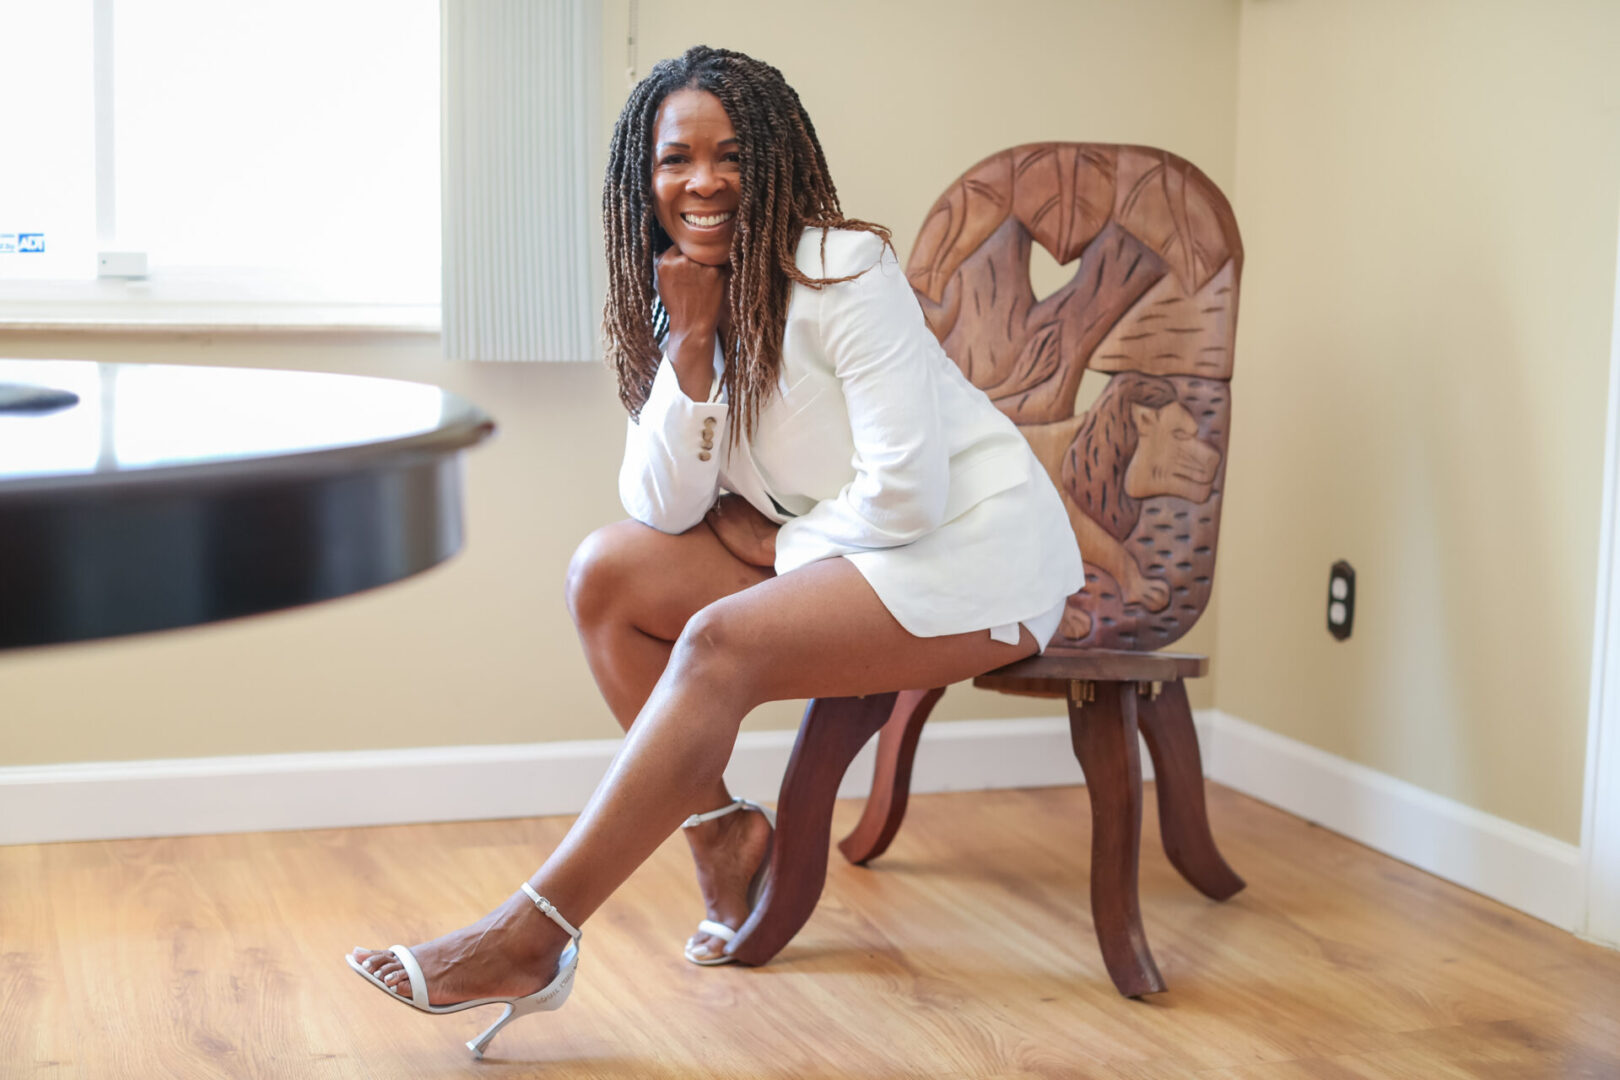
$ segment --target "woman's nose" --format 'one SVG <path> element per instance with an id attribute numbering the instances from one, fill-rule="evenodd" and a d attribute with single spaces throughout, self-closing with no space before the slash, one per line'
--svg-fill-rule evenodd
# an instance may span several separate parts
<path id="1" fill-rule="evenodd" d="M 694 194 L 706 197 L 716 193 L 725 185 L 725 178 L 714 168 L 704 165 L 699 165 L 693 171 L 687 185 L 688 191 Z"/>

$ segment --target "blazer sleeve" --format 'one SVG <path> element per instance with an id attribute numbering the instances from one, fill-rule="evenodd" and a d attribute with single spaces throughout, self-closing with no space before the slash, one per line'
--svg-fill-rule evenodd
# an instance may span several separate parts
<path id="1" fill-rule="evenodd" d="M 698 524 L 717 499 L 722 452 L 728 406 L 718 402 L 694 402 L 681 390 L 676 373 L 667 356 L 662 361 L 638 420 L 628 420 L 625 452 L 619 476 L 620 499 L 629 516 L 665 533 L 681 533 Z M 711 420 L 711 449 L 704 450 L 705 422 Z"/>
<path id="2" fill-rule="evenodd" d="M 820 558 L 874 548 L 889 548 L 911 543 L 941 525 L 949 489 L 949 458 L 937 404 L 939 348 L 892 250 L 877 237 L 866 233 L 854 252 L 853 265 L 871 267 L 859 277 L 820 289 L 820 328 L 823 347 L 838 379 L 851 425 L 856 476 L 836 495 L 783 525 L 777 536 L 776 572 L 784 573 Z"/>

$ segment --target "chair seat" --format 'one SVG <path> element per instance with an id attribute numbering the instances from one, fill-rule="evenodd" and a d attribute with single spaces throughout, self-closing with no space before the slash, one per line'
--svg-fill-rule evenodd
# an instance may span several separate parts
<path id="1" fill-rule="evenodd" d="M 1064 696 L 1070 683 L 1077 681 L 1154 683 L 1201 677 L 1208 673 L 1208 658 L 1202 655 L 1158 652 L 1152 653 L 1094 649 L 1067 649 L 1052 647 L 1045 652 L 1007 665 L 975 678 L 972 683 L 977 687 L 1011 693 L 1045 696 Z"/>

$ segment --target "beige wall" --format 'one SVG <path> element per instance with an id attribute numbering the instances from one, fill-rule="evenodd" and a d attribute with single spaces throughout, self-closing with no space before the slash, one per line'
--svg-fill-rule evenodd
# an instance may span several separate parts
<path id="1" fill-rule="evenodd" d="M 904 256 L 927 204 L 968 164 L 1004 145 L 1047 137 L 1139 142 L 1171 147 L 1200 165 L 1234 198 L 1247 249 L 1235 427 L 1216 606 L 1185 646 L 1215 653 L 1215 674 L 1195 700 L 1564 840 L 1578 839 L 1607 355 L 1620 181 L 1620 12 L 1613 4 L 1236 2 L 825 3 L 806 21 L 799 6 L 712 1 L 697 32 L 687 6 L 641 0 L 639 70 L 699 39 L 755 52 L 781 67 L 816 117 L 848 212 L 892 225 Z M 593 365 L 445 365 L 432 339 L 230 335 L 164 336 L 0 335 L 0 354 L 296 367 L 437 381 L 486 405 L 503 423 L 499 440 L 470 456 L 469 548 L 450 564 L 409 583 L 313 609 L 180 633 L 0 657 L 0 764 L 603 737 L 615 731 L 587 676 L 562 605 L 562 573 L 577 538 L 619 514 L 613 489 L 622 421 L 607 374 Z M 1326 567 L 1342 556 L 1359 569 L 1357 635 L 1337 645 L 1322 628 Z M 623 99 L 628 2 L 608 0 L 604 12 L 604 128 Z M 946 717 L 1030 715 L 1051 705 L 955 689 L 942 706 Z M 798 708 L 783 704 L 754 719 L 754 726 L 791 726 Z"/>
<path id="2" fill-rule="evenodd" d="M 1237 413 L 1222 545 L 1218 705 L 1222 710 L 1569 842 L 1578 842 L 1620 173 L 1620 6 L 1610 3 L 1251 1 L 1242 7 L 1235 201 L 1248 255 L 1238 347 Z M 1343 556 L 1359 571 L 1356 635 L 1339 645 L 1323 629 L 1328 565 Z"/>
<path id="3" fill-rule="evenodd" d="M 622 416 L 606 373 L 595 365 L 445 364 L 433 339 L 265 335 L 164 336 L 0 333 L 0 355 L 299 368 L 391 376 L 439 383 L 484 405 L 502 422 L 498 440 L 469 456 L 468 547 L 456 560 L 417 579 L 360 597 L 241 622 L 135 639 L 0 655 L 0 765 L 605 737 L 617 732 L 583 665 L 562 601 L 563 572 L 575 543 L 592 528 L 621 516 L 612 484 L 622 446 Z M 1225 186 L 1232 177 L 1238 12 L 1234 2 L 1082 3 L 827 3 L 808 21 L 799 5 L 736 2 L 703 4 L 700 36 L 689 5 L 641 0 L 641 67 L 698 39 L 757 52 L 782 68 L 816 118 L 848 212 L 893 225 L 903 255 L 926 208 L 944 187 L 977 158 L 1015 142 L 1057 138 L 1142 142 L 1176 148 Z M 605 127 L 624 97 L 626 2 L 607 0 L 604 13 Z M 942 718 L 1030 715 L 1053 711 L 1056 704 L 961 689 L 944 699 Z M 750 726 L 793 727 L 799 706 L 781 703 L 752 718 Z M 1215 619 L 1207 617 L 1188 647 L 1210 647 Z"/>
<path id="4" fill-rule="evenodd" d="M 1205 170 L 1224 189 L 1232 179 L 1238 19 L 1236 0 L 905 0 L 826 0 L 810 5 L 754 0 L 707 0 L 696 18 L 691 4 L 665 0 L 639 0 L 638 78 L 657 60 L 696 44 L 739 49 L 780 68 L 814 120 L 847 213 L 891 226 L 902 260 L 932 201 L 970 165 L 1007 145 L 1053 139 L 1141 143 L 1172 148 Z M 604 124 L 611 125 L 627 92 L 625 36 L 629 0 L 604 0 Z"/>

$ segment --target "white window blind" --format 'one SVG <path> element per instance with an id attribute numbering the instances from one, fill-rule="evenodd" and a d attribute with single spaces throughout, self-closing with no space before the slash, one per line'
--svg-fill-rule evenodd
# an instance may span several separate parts
<path id="1" fill-rule="evenodd" d="M 599 16 L 595 0 L 443 0 L 442 306 L 444 353 L 450 359 L 517 361 L 583 361 L 597 357 L 592 217 L 599 213 L 599 195 L 592 151 L 600 48 Z"/>

